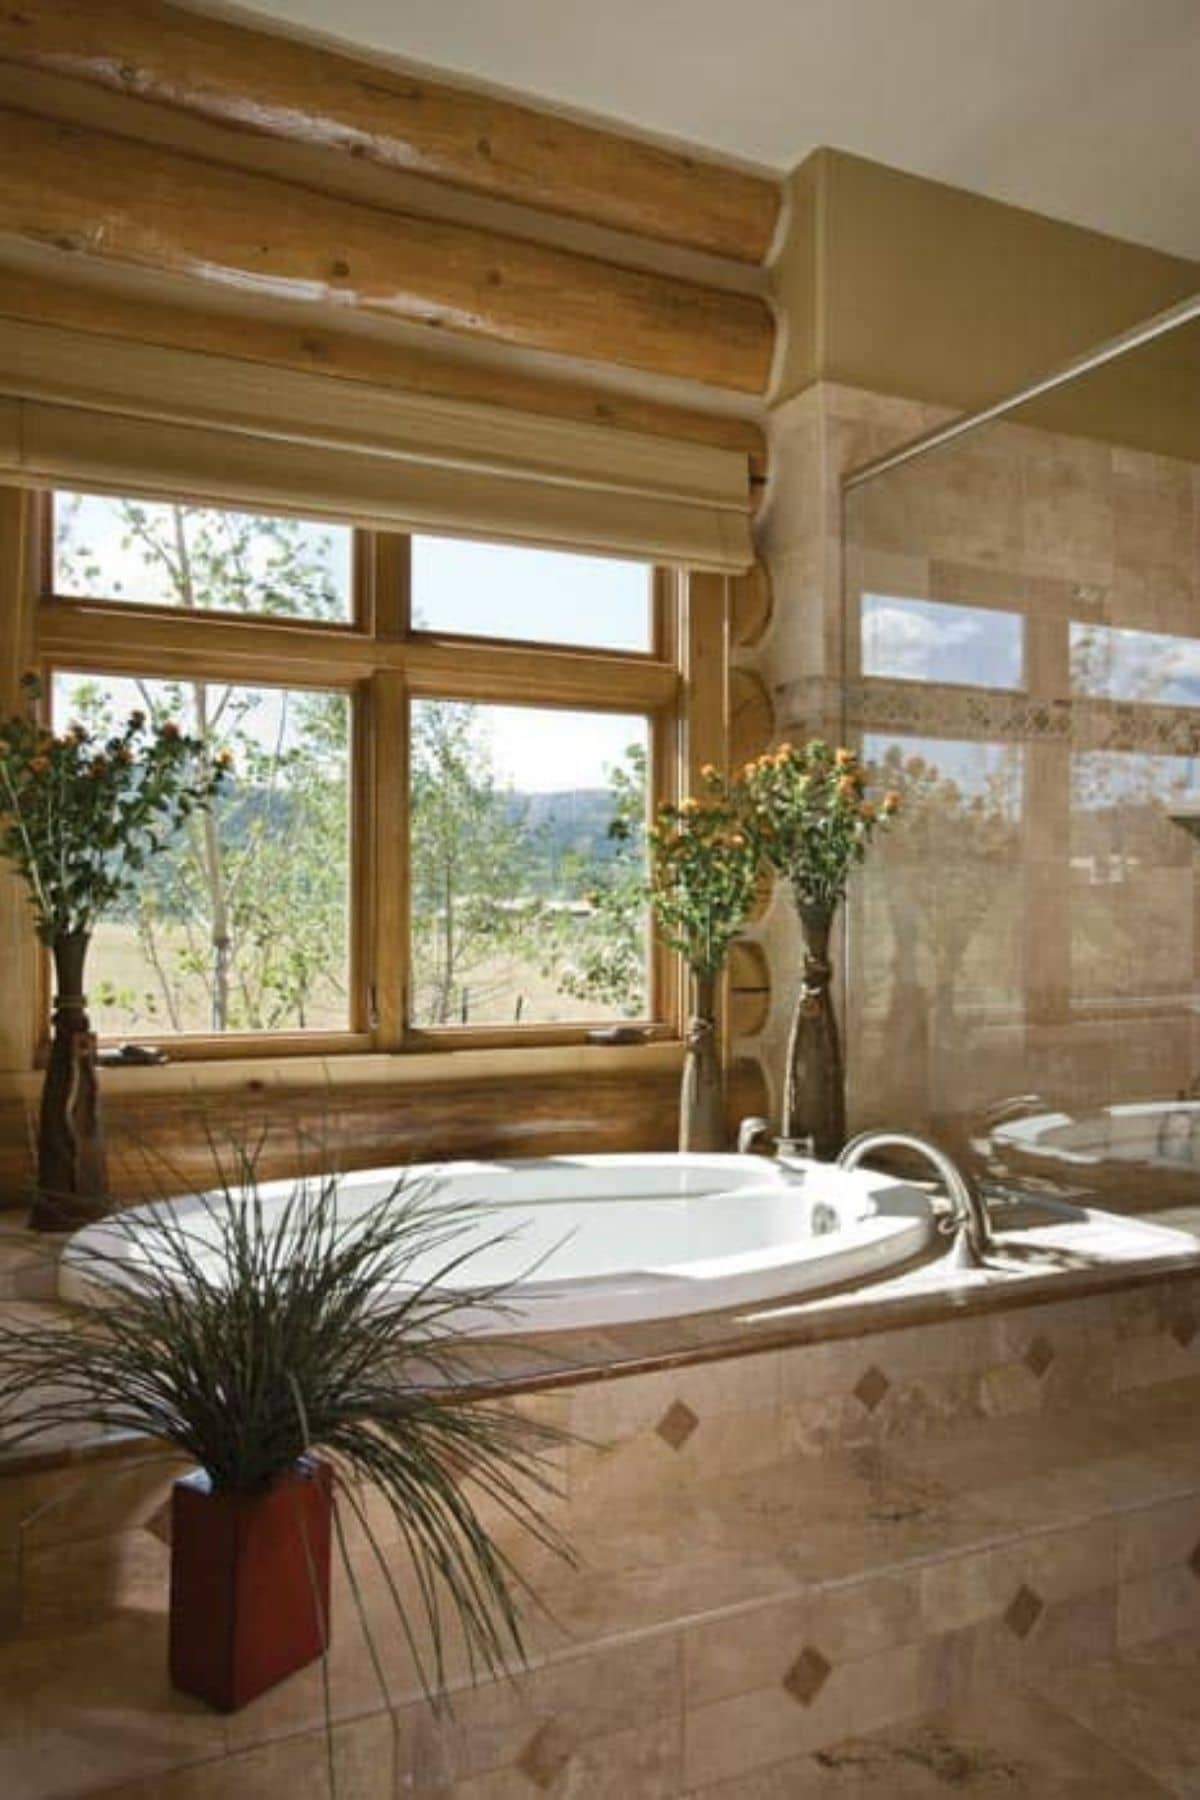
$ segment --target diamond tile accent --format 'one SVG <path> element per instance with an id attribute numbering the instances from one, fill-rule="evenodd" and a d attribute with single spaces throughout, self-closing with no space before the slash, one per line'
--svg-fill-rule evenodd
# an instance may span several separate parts
<path id="1" fill-rule="evenodd" d="M 783 1678 L 783 1687 L 793 1698 L 806 1707 L 812 1705 L 832 1671 L 832 1666 L 819 1650 L 812 1646 L 806 1646 L 797 1657 Z"/>
<path id="2" fill-rule="evenodd" d="M 861 1377 L 853 1390 L 856 1397 L 869 1413 L 873 1413 L 883 1401 L 890 1389 L 891 1384 L 886 1376 L 876 1365 L 872 1365 Z"/>
<path id="3" fill-rule="evenodd" d="M 1198 1325 L 1195 1315 L 1189 1310 L 1181 1308 L 1169 1326 L 1170 1333 L 1180 1347 L 1185 1350 L 1189 1348 L 1197 1335 Z"/>
<path id="4" fill-rule="evenodd" d="M 1042 1379 L 1055 1359 L 1055 1351 L 1047 1338 L 1040 1334 L 1032 1340 L 1025 1353 L 1024 1360 L 1027 1367 L 1038 1380 Z"/>
<path id="5" fill-rule="evenodd" d="M 516 1759 L 516 1768 L 531 1784 L 546 1792 L 557 1782 L 574 1753 L 575 1742 L 567 1727 L 555 1719 L 550 1719 L 540 1727 L 528 1741 Z"/>
<path id="6" fill-rule="evenodd" d="M 674 1450 L 680 1450 L 699 1426 L 699 1418 L 687 1404 L 677 1400 L 666 1411 L 655 1427 L 657 1434 Z"/>
<path id="7" fill-rule="evenodd" d="M 1044 1610 L 1044 1604 L 1038 1595 L 1023 1583 L 1004 1614 L 1004 1620 L 1009 1629 L 1020 1639 L 1025 1639 L 1035 1627 Z"/>

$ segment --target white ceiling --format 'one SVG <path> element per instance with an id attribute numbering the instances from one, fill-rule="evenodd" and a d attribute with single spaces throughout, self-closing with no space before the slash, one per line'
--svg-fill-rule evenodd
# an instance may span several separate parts
<path id="1" fill-rule="evenodd" d="M 1176 253 L 1200 258 L 1200 0 L 408 0 L 406 0 L 242 0 L 242 9 L 404 60 L 438 68 L 782 170 L 824 143 Z"/>

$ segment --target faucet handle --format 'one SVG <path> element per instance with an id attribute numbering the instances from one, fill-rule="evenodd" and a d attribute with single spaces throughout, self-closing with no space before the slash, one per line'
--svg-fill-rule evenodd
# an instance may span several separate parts
<path id="1" fill-rule="evenodd" d="M 737 1152 L 742 1155 L 754 1153 L 759 1145 L 768 1143 L 772 1135 L 769 1121 L 765 1117 L 752 1116 L 743 1119 L 739 1125 L 736 1138 Z"/>

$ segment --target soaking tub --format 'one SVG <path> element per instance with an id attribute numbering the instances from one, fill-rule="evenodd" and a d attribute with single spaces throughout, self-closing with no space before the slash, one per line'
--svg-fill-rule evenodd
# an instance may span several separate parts
<path id="1" fill-rule="evenodd" d="M 470 1202 L 479 1208 L 470 1230 L 482 1248 L 441 1283 L 466 1296 L 506 1285 L 503 1307 L 482 1300 L 468 1322 L 480 1335 L 588 1327 L 689 1314 L 797 1294 L 872 1277 L 915 1257 L 932 1242 L 936 1226 L 926 1194 L 885 1174 L 798 1160 L 784 1164 L 736 1154 L 580 1155 L 498 1162 L 456 1162 L 352 1173 L 339 1181 L 339 1215 L 349 1221 L 404 1180 L 454 1204 Z M 59 1270 L 59 1295 L 70 1302 L 97 1303 L 121 1284 L 122 1268 L 145 1253 L 135 1227 L 145 1208 L 77 1231 L 64 1247 Z M 195 1253 L 219 1271 L 218 1231 L 201 1198 L 192 1196 L 169 1203 L 174 1216 L 186 1223 Z M 466 1236 L 407 1268 L 413 1283 L 427 1281 L 471 1241 Z M 279 1181 L 258 1190 L 268 1217 L 283 1208 L 293 1184 Z"/>

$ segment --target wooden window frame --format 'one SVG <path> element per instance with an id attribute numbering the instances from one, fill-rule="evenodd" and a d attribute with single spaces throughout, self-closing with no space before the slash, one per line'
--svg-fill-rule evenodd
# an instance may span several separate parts
<path id="1" fill-rule="evenodd" d="M 55 595 L 51 589 L 53 492 L 47 490 L 27 509 L 34 659 L 47 685 L 55 669 L 168 678 L 202 673 L 213 679 L 346 692 L 352 703 L 350 1026 L 342 1031 L 206 1034 L 137 1034 L 166 1044 L 173 1062 L 489 1050 L 584 1045 L 601 1021 L 417 1028 L 408 1022 L 409 911 L 407 807 L 410 703 L 421 697 L 645 715 L 650 723 L 650 805 L 678 797 L 704 762 L 725 763 L 727 734 L 728 580 L 657 566 L 653 572 L 651 649 L 623 651 L 416 631 L 411 628 L 411 560 L 408 534 L 355 529 L 352 619 L 330 623 L 209 611 L 197 613 L 125 599 L 108 601 Z M 677 1041 L 682 1033 L 684 992 L 680 960 L 652 939 L 649 1019 L 630 1022 L 649 1040 Z M 33 1034 L 43 1057 L 48 1043 L 49 983 L 43 957 Z"/>

